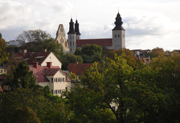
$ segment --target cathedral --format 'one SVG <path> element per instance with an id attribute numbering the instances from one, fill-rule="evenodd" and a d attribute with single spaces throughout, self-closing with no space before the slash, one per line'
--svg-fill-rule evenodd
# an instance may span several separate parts
<path id="1" fill-rule="evenodd" d="M 125 30 L 122 26 L 123 22 L 122 23 L 122 19 L 119 13 L 119 11 L 115 19 L 115 26 L 112 30 L 112 38 L 108 38 L 90 39 L 82 39 L 80 38 L 81 34 L 79 30 L 79 24 L 77 20 L 76 19 L 75 25 L 72 18 L 71 19 L 69 23 L 69 30 L 67 34 L 68 34 L 68 40 L 66 40 L 66 37 L 63 25 L 61 23 L 59 26 L 56 35 L 56 42 L 61 43 L 63 47 L 63 52 L 66 53 L 71 53 L 73 54 L 75 52 L 76 48 L 80 48 L 80 50 L 82 46 L 86 44 L 96 44 L 100 46 L 104 46 L 111 50 L 118 50 L 121 48 L 125 48 Z"/>

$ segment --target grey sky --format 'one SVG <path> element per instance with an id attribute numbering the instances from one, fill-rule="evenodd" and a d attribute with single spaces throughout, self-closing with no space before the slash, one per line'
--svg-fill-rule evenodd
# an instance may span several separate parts
<path id="1" fill-rule="evenodd" d="M 0 31 L 6 41 L 13 40 L 20 34 L 25 30 L 29 30 L 40 29 L 45 31 L 51 34 L 51 36 L 55 38 L 56 33 L 59 24 L 63 24 L 66 32 L 68 32 L 70 18 L 72 17 L 75 22 L 76 18 L 77 18 L 80 25 L 81 38 L 111 38 L 112 32 L 112 28 L 114 27 L 114 23 L 119 7 L 119 11 L 123 20 L 123 26 L 126 30 L 126 47 L 130 49 L 151 49 L 157 47 L 161 47 L 167 50 L 180 49 L 180 17 L 178 12 L 180 11 L 180 0 L 0 0 Z"/>

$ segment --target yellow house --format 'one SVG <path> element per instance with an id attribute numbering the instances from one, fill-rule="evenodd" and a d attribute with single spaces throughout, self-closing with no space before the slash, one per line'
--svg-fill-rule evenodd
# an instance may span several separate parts
<path id="1" fill-rule="evenodd" d="M 39 64 L 38 62 L 34 62 L 33 66 L 29 66 L 31 72 L 32 71 L 33 71 L 33 75 L 34 75 L 37 81 L 37 85 L 38 84 L 44 87 L 45 86 L 49 86 L 50 89 L 52 94 L 54 95 L 58 95 L 61 96 L 62 92 L 66 90 L 70 90 L 71 88 L 71 81 L 66 75 L 60 68 L 59 66 L 52 66 L 52 62 L 47 62 L 47 66 L 41 66 L 37 65 Z"/>

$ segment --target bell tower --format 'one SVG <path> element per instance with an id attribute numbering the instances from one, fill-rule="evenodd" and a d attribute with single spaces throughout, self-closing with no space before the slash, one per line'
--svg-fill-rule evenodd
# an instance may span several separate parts
<path id="1" fill-rule="evenodd" d="M 81 32 L 80 34 L 79 30 L 79 24 L 77 20 L 76 21 L 75 26 L 76 38 L 76 39 L 80 39 Z"/>
<path id="2" fill-rule="evenodd" d="M 74 29 L 74 23 L 72 19 L 72 17 L 69 23 L 69 32 L 67 33 L 68 35 L 68 42 L 70 50 L 70 53 L 73 54 L 75 52 L 76 48 L 76 33 Z"/>
<path id="3" fill-rule="evenodd" d="M 112 31 L 112 41 L 113 49 L 115 50 L 119 50 L 121 48 L 125 48 L 125 30 L 122 26 L 123 22 L 122 23 L 122 19 L 119 13 L 119 11 L 116 17 L 115 26 L 113 30 Z"/>

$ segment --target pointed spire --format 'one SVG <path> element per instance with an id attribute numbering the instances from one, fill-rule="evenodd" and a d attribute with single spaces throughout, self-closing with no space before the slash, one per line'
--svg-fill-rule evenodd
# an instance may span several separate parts
<path id="1" fill-rule="evenodd" d="M 74 27 L 74 23 L 72 17 L 69 23 L 69 30 L 68 34 L 75 34 Z"/>
<path id="2" fill-rule="evenodd" d="M 81 35 L 79 31 L 79 24 L 77 20 L 76 19 L 75 28 L 76 35 Z"/>
<path id="3" fill-rule="evenodd" d="M 114 22 L 116 26 L 115 27 L 113 30 L 124 30 L 122 26 L 123 22 L 122 23 L 122 19 L 119 13 L 119 11 L 116 17 L 116 21 Z"/>

